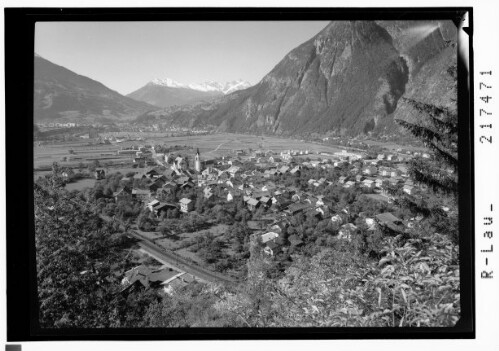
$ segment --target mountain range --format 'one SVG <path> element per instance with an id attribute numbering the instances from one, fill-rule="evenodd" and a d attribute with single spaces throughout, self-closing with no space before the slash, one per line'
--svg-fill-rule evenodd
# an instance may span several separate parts
<path id="1" fill-rule="evenodd" d="M 450 107 L 455 106 L 455 82 L 446 70 L 457 61 L 456 26 L 450 21 L 333 21 L 312 38 L 292 50 L 257 84 L 240 90 L 234 89 L 248 84 L 241 81 L 225 84 L 210 82 L 199 84 L 183 84 L 170 79 L 157 79 L 125 97 L 105 87 L 101 84 L 40 59 L 35 58 L 35 116 L 71 115 L 75 111 L 84 117 L 106 114 L 118 117 L 139 115 L 151 117 L 144 120 L 185 127 L 209 128 L 220 131 L 294 135 L 326 134 L 349 135 L 371 134 L 386 135 L 401 133 L 394 119 L 413 119 L 418 117 L 402 97 Z"/>
<path id="2" fill-rule="evenodd" d="M 136 100 L 145 102 L 155 106 L 164 107 L 186 105 L 212 101 L 216 98 L 252 86 L 249 82 L 242 80 L 238 80 L 222 83 L 212 81 L 200 83 L 183 84 L 169 78 L 163 79 L 155 79 L 139 89 L 126 96 Z"/>
<path id="3" fill-rule="evenodd" d="M 61 121 L 90 120 L 102 120 L 133 119 L 144 113 L 158 109 L 158 107 L 126 97 L 108 88 L 99 82 L 84 76 L 75 73 L 61 66 L 55 64 L 35 54 L 34 61 L 34 121 L 50 121 L 57 120 Z"/>
<path id="4" fill-rule="evenodd" d="M 256 85 L 223 97 L 212 103 L 166 111 L 151 113 L 174 125 L 194 127 L 209 127 L 221 131 L 277 134 L 282 135 L 301 135 L 333 133 L 341 135 L 378 134 L 386 135 L 400 133 L 394 118 L 409 119 L 417 118 L 409 106 L 400 98 L 405 97 L 450 107 L 455 101 L 454 80 L 446 73 L 449 66 L 456 63 L 457 57 L 455 42 L 457 33 L 455 25 L 450 21 L 336 21 L 331 23 L 315 36 L 291 51 Z"/>

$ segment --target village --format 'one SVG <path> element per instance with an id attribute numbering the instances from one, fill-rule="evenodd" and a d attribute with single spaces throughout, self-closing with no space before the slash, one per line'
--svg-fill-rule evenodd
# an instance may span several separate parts
<path id="1" fill-rule="evenodd" d="M 422 198 L 427 188 L 423 185 L 415 184 L 408 174 L 407 163 L 414 156 L 429 158 L 429 154 L 405 155 L 397 153 L 378 153 L 374 159 L 365 153 L 343 150 L 333 153 L 313 153 L 308 150 L 237 150 L 218 158 L 204 158 L 200 151 L 179 150 L 159 145 L 137 145 L 122 148 L 117 153 L 131 155 L 136 171 L 125 175 L 118 173 L 107 173 L 101 167 L 94 170 L 96 182 L 91 194 L 104 215 L 127 225 L 157 248 L 178 256 L 189 264 L 223 274 L 229 279 L 239 279 L 244 273 L 244 264 L 248 257 L 250 237 L 256 239 L 264 256 L 276 261 L 288 261 L 291 254 L 340 241 L 349 244 L 361 237 L 381 232 L 390 235 L 402 234 L 423 219 L 422 215 L 404 213 L 393 204 L 398 197 Z M 161 287 L 166 294 L 195 281 L 207 282 L 211 281 L 181 269 L 151 252 L 144 251 L 157 260 L 155 265 L 140 265 L 126 272 L 122 282 L 126 291 L 137 285 L 144 288 Z M 67 178 L 68 174 L 63 171 L 62 176 Z"/>

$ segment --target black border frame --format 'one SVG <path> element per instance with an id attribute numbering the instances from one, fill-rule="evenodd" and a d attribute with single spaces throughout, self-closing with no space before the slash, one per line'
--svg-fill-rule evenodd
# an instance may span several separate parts
<path id="1" fill-rule="evenodd" d="M 473 7 L 434 7 L 430 8 L 191 8 L 10 8 L 4 9 L 5 23 L 6 171 L 7 277 L 7 341 L 106 340 L 180 340 L 295 339 L 406 339 L 475 338 L 474 200 L 473 117 Z M 458 54 L 459 167 L 459 200 L 461 299 L 462 318 L 454 328 L 280 328 L 268 329 L 239 328 L 235 329 L 213 328 L 161 329 L 39 329 L 38 324 L 35 260 L 33 192 L 33 143 L 32 139 L 34 26 L 37 21 L 182 21 L 203 20 L 209 21 L 300 20 L 387 20 L 452 19 L 457 25 L 465 12 L 469 12 L 469 27 L 465 29 L 469 36 L 469 73 L 463 63 L 464 58 Z"/>

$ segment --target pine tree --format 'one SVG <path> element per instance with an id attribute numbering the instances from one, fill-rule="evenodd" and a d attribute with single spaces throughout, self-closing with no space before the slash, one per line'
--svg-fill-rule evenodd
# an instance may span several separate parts
<path id="1" fill-rule="evenodd" d="M 414 180 L 430 187 L 437 192 L 442 192 L 453 195 L 457 195 L 458 187 L 458 119 L 457 110 L 449 108 L 426 103 L 407 98 L 403 98 L 418 114 L 420 119 L 414 123 L 398 119 L 396 122 L 406 129 L 435 153 L 433 159 L 426 159 L 419 157 L 412 159 L 409 166 L 409 173 Z M 446 71 L 454 82 L 454 90 L 457 91 L 456 72 L 456 66 L 452 66 Z"/>

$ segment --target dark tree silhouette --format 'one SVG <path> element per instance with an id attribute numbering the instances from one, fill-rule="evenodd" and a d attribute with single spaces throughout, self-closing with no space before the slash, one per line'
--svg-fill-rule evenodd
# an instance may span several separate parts
<path id="1" fill-rule="evenodd" d="M 430 159 L 426 159 L 419 157 L 412 160 L 410 164 L 409 171 L 412 177 L 417 181 L 427 185 L 435 191 L 439 191 L 450 194 L 456 195 L 458 188 L 458 178 L 457 174 L 458 164 L 458 119 L 457 110 L 449 108 L 426 103 L 407 98 L 403 98 L 418 114 L 420 118 L 417 122 L 410 122 L 402 120 L 395 121 L 405 128 L 434 152 L 434 158 Z M 451 66 L 447 71 L 449 75 L 454 82 L 454 90 L 456 90 L 456 66 Z"/>

